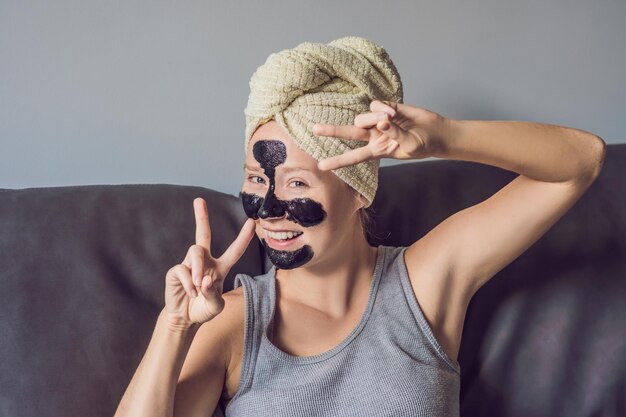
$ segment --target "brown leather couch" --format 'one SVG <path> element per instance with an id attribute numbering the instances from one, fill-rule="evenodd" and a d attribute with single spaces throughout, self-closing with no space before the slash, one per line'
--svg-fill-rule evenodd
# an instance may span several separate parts
<path id="1" fill-rule="evenodd" d="M 164 304 L 164 279 L 167 269 L 180 262 L 194 239 L 195 225 L 192 200 L 202 196 L 208 203 L 213 234 L 213 251 L 219 256 L 232 241 L 246 218 L 237 197 L 199 187 L 156 184 L 53 187 L 0 190 L 0 417 L 112 416 L 148 344 L 157 317 Z M 468 308 L 459 359 L 462 370 L 461 416 L 530 416 L 571 417 L 626 416 L 626 144 L 608 145 L 603 172 L 579 202 L 535 244 L 478 291 Z M 371 244 L 409 245 L 453 213 L 488 198 L 518 174 L 493 167 L 464 161 L 430 160 L 380 168 L 379 190 L 373 205 L 377 223 Z M 261 274 L 270 266 L 256 237 L 226 280 L 225 291 L 231 290 L 235 273 Z"/>

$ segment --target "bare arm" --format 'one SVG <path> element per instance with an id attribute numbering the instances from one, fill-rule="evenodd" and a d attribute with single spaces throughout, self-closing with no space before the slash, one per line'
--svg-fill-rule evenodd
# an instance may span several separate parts
<path id="1" fill-rule="evenodd" d="M 522 121 L 449 120 L 449 131 L 433 144 L 432 156 L 448 159 L 471 161 L 494 166 L 521 174 L 533 180 L 551 183 L 578 182 L 585 182 L 597 175 L 601 168 L 605 144 L 601 137 L 580 129 L 556 125 Z"/>
<path id="2" fill-rule="evenodd" d="M 166 275 L 165 306 L 161 311 L 147 350 L 119 404 L 114 417 L 202 417 L 215 408 L 224 384 L 226 369 L 231 360 L 230 345 L 232 332 L 244 327 L 234 325 L 236 317 L 243 323 L 243 308 L 242 291 L 223 294 L 223 282 L 232 266 L 241 257 L 254 234 L 255 222 L 249 219 L 243 225 L 237 238 L 218 259 L 211 256 L 211 233 L 206 202 L 201 198 L 195 198 L 194 203 L 196 222 L 196 244 L 190 247 L 182 263 L 170 268 Z"/>
<path id="3" fill-rule="evenodd" d="M 446 249 L 449 265 L 463 292 L 474 293 L 499 271 L 515 259 L 549 230 L 577 202 L 598 176 L 603 164 L 605 152 L 605 143 L 601 138 L 583 130 L 554 125 L 517 121 L 496 121 L 452 120 L 453 134 L 448 136 L 435 156 L 450 159 L 467 160 L 495 166 L 521 174 L 488 199 L 451 216 L 433 230 L 429 239 L 440 242 L 439 246 Z"/>
<path id="4" fill-rule="evenodd" d="M 187 354 L 194 337 L 200 326 L 196 325 L 188 329 L 172 327 L 168 324 L 165 307 L 158 317 L 153 334 L 147 349 L 119 404 L 114 417 L 149 417 L 173 417 L 173 411 L 174 397 L 180 373 Z"/>

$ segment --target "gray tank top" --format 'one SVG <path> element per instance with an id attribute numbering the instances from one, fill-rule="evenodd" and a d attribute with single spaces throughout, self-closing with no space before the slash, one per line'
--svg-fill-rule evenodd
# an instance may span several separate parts
<path id="1" fill-rule="evenodd" d="M 245 308 L 244 347 L 240 383 L 237 391 L 225 409 L 225 417 L 364 416 L 434 416 L 443 417 L 459 415 L 460 365 L 448 357 L 435 337 L 419 306 L 411 286 L 403 255 L 406 247 L 378 246 L 377 260 L 367 305 L 359 323 L 341 343 L 328 351 L 312 356 L 295 356 L 283 351 L 272 343 L 273 315 L 275 304 L 275 265 L 265 274 L 252 277 L 245 274 L 235 275 L 234 288 L 244 286 Z M 222 414 L 218 407 L 213 416 Z"/>

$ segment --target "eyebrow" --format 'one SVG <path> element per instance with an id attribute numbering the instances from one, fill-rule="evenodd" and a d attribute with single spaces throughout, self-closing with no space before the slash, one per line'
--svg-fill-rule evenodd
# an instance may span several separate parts
<path id="1" fill-rule="evenodd" d="M 304 171 L 310 172 L 314 174 L 316 173 L 312 170 L 306 168 L 293 166 L 286 166 L 288 167 L 284 167 L 280 170 L 287 172 L 302 171 Z M 245 162 L 243 168 L 246 169 L 246 168 L 253 171 L 261 171 L 261 168 L 248 165 Z"/>

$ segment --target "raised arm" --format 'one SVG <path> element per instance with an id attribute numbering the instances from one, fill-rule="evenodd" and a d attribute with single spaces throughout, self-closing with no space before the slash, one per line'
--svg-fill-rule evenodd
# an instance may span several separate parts
<path id="1" fill-rule="evenodd" d="M 469 294 L 473 294 L 492 277 L 521 254 L 549 230 L 581 197 L 598 176 L 604 161 L 605 143 L 601 138 L 588 132 L 573 128 L 530 122 L 511 121 L 452 120 L 450 133 L 435 149 L 433 156 L 449 159 L 473 161 L 498 167 L 521 174 L 487 200 L 455 213 L 432 230 L 428 239 L 439 242 L 435 247 L 446 248 L 451 273 L 458 285 Z"/>
<path id="2" fill-rule="evenodd" d="M 211 233 L 206 203 L 199 197 L 194 202 L 196 222 L 196 243 L 190 247 L 184 260 L 170 269 L 166 274 L 165 305 L 159 316 L 150 342 L 145 354 L 119 404 L 114 417 L 200 417 L 213 410 L 217 402 L 224 383 L 225 374 L 230 358 L 230 344 L 232 331 L 236 328 L 236 322 L 243 322 L 241 297 L 231 293 L 223 294 L 223 281 L 232 267 L 243 254 L 254 234 L 254 222 L 249 219 L 245 222 L 236 239 L 218 259 L 211 255 Z"/>
<path id="3" fill-rule="evenodd" d="M 520 121 L 490 121 L 449 119 L 429 110 L 400 103 L 375 101 L 370 104 L 371 112 L 357 115 L 353 126 L 317 125 L 313 128 L 315 134 L 322 136 L 337 136 L 347 139 L 366 141 L 367 145 L 321 161 L 317 165 L 323 170 L 334 169 L 374 158 L 417 159 L 432 157 L 471 161 L 499 167 L 520 174 L 515 179 L 484 201 L 453 214 L 407 248 L 405 260 L 414 290 L 428 321 L 450 357 L 455 358 L 458 352 L 466 308 L 474 293 L 500 270 L 515 259 L 536 241 L 575 204 L 598 176 L 603 164 L 606 145 L 599 136 L 574 128 Z"/>
<path id="4" fill-rule="evenodd" d="M 425 259 L 441 259 L 458 294 L 470 296 L 496 273 L 527 249 L 570 209 L 597 177 L 601 169 L 605 153 L 605 142 L 598 136 L 579 129 L 547 124 L 519 121 L 491 121 L 450 119 L 429 110 L 400 103 L 375 101 L 370 106 L 372 112 L 357 115 L 353 126 L 316 125 L 313 132 L 319 135 L 337 136 L 347 139 L 367 141 L 367 145 L 318 162 L 318 166 L 324 170 L 347 166 L 373 158 L 420 159 L 433 156 L 442 158 L 478 162 L 516 172 L 520 175 L 488 199 L 452 215 L 406 250 L 406 263 L 416 268 Z"/>

